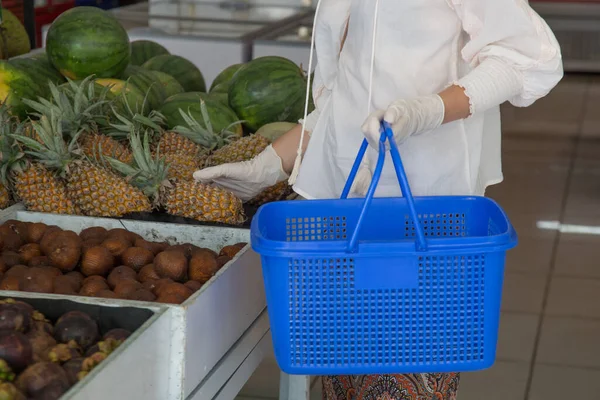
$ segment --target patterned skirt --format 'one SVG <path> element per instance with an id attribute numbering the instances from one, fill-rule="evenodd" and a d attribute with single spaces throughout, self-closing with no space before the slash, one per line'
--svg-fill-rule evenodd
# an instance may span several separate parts
<path id="1" fill-rule="evenodd" d="M 460 374 L 455 373 L 447 374 L 415 374 L 381 375 L 339 376 L 323 377 L 323 400 L 456 400 Z"/>

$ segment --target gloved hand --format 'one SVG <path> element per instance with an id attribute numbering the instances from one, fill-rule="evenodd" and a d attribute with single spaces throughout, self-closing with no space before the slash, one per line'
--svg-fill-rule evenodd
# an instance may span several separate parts
<path id="1" fill-rule="evenodd" d="M 193 176 L 196 181 L 203 183 L 213 183 L 233 193 L 243 201 L 248 201 L 255 197 L 265 189 L 270 187 L 288 178 L 288 174 L 283 170 L 282 160 L 270 144 L 266 149 L 253 159 L 249 161 L 236 163 L 225 164 L 201 170 L 195 172 Z"/>
<path id="2" fill-rule="evenodd" d="M 394 137 L 397 144 L 401 143 L 412 135 L 419 134 L 439 127 L 443 123 L 445 111 L 444 103 L 438 94 L 410 99 L 402 99 L 390 104 L 387 110 L 377 110 L 370 115 L 362 126 L 362 130 L 370 144 L 374 148 L 378 150 L 381 133 L 381 123 L 383 119 L 390 124 L 394 133 Z"/>

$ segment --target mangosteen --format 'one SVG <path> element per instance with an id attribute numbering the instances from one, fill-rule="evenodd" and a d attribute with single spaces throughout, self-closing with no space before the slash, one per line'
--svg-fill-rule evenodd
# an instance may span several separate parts
<path id="1" fill-rule="evenodd" d="M 85 359 L 84 357 L 77 357 L 71 359 L 62 365 L 62 367 L 65 371 L 71 385 L 75 385 L 79 380 L 78 375 L 82 370 L 82 366 Z"/>
<path id="2" fill-rule="evenodd" d="M 61 364 L 73 358 L 80 357 L 81 353 L 78 348 L 68 344 L 60 343 L 51 348 L 48 353 L 48 359 L 49 361 Z"/>
<path id="3" fill-rule="evenodd" d="M 99 335 L 98 326 L 95 320 L 85 313 L 78 311 L 70 311 L 59 318 L 54 327 L 54 335 L 56 340 L 62 343 L 67 343 L 73 339 L 81 348 L 85 350 L 95 342 Z"/>
<path id="4" fill-rule="evenodd" d="M 25 396 L 22 392 L 18 390 L 16 386 L 11 383 L 5 382 L 0 383 L 0 399 L 5 400 L 26 400 Z"/>
<path id="5" fill-rule="evenodd" d="M 14 331 L 5 331 L 0 333 L 0 358 L 6 361 L 13 370 L 17 372 L 22 370 L 28 366 L 32 362 L 33 356 L 32 347 L 27 337 L 23 333 Z"/>
<path id="6" fill-rule="evenodd" d="M 12 382 L 16 376 L 6 361 L 2 359 L 0 359 L 0 381 L 5 382 Z"/>
<path id="7" fill-rule="evenodd" d="M 69 379 L 66 372 L 58 365 L 51 362 L 38 362 L 30 366 L 21 373 L 17 379 L 16 384 L 19 389 L 28 396 L 37 399 L 39 398 L 50 399 L 48 398 L 57 399 L 68 390 L 70 386 Z M 42 397 L 53 393 L 54 397 Z M 46 391 L 51 392 L 46 395 Z"/>
<path id="8" fill-rule="evenodd" d="M 131 332 L 125 329 L 120 328 L 116 328 L 111 330 L 110 330 L 105 333 L 102 339 L 106 340 L 110 338 L 124 342 L 131 334 Z"/>
<path id="9" fill-rule="evenodd" d="M 56 340 L 48 333 L 43 330 L 32 330 L 26 334 L 30 342 L 34 356 L 36 355 L 43 359 L 47 356 L 48 350 L 57 344 Z"/>
<path id="10" fill-rule="evenodd" d="M 109 356 L 105 353 L 103 352 L 96 352 L 85 359 L 82 364 L 82 370 L 88 372 L 89 372 L 107 358 Z"/>
<path id="11" fill-rule="evenodd" d="M 28 309 L 17 306 L 16 304 L 5 303 L 0 305 L 0 331 L 12 331 L 27 332 L 30 327 L 32 317 L 32 313 Z"/>

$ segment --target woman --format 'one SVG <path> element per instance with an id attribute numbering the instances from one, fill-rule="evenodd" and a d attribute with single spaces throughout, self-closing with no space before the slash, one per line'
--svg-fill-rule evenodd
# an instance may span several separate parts
<path id="1" fill-rule="evenodd" d="M 288 178 L 295 168 L 296 155 L 305 152 L 294 187 L 297 193 L 307 199 L 336 198 L 340 195 L 362 140 L 366 137 L 372 146 L 353 188 L 354 195 L 364 194 L 370 181 L 370 168 L 375 165 L 382 118 L 392 125 L 414 195 L 483 195 L 487 186 L 502 182 L 499 105 L 507 100 L 516 106 L 528 106 L 548 93 L 559 81 L 563 75 L 560 49 L 549 27 L 529 6 L 525 0 L 321 0 L 314 28 L 318 62 L 313 89 L 316 110 L 303 121 L 306 138 L 300 125 L 280 138 L 252 161 L 215 167 L 196 172 L 194 178 L 203 182 L 213 182 L 231 190 L 244 199 L 250 199 L 266 188 Z M 408 374 L 404 375 L 343 376 L 323 378 L 326 399 L 358 399 L 447 400 L 456 398 L 459 374 Z M 378 196 L 401 196 L 391 160 L 388 154 L 377 192 Z"/>

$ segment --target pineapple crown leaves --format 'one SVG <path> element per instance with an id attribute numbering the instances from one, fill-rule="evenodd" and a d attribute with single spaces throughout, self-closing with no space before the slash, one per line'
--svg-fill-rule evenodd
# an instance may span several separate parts
<path id="1" fill-rule="evenodd" d="M 169 166 L 157 150 L 155 154 L 152 153 L 151 139 L 152 134 L 146 130 L 142 139 L 139 131 L 134 129 L 130 134 L 130 144 L 134 160 L 131 165 L 110 157 L 105 157 L 106 160 L 114 170 L 127 178 L 131 184 L 143 191 L 144 194 L 153 200 L 155 206 L 159 205 L 166 190 L 172 186 L 167 178 Z"/>
<path id="2" fill-rule="evenodd" d="M 147 115 L 136 112 L 130 108 L 129 104 L 125 103 L 127 106 L 126 110 L 128 115 L 124 115 L 118 112 L 116 108 L 112 106 L 112 112 L 114 116 L 120 123 L 111 123 L 112 130 L 106 131 L 107 135 L 120 139 L 124 139 L 129 137 L 131 132 L 145 131 L 152 136 L 163 131 L 163 127 L 165 124 L 165 118 L 160 112 L 153 110 Z"/>
<path id="3" fill-rule="evenodd" d="M 91 76 L 80 82 L 76 82 L 69 80 L 65 89 L 61 91 L 53 82 L 48 83 L 51 95 L 50 100 L 39 97 L 37 102 L 29 99 L 23 99 L 23 102 L 35 111 L 34 115 L 39 118 L 50 113 L 60 116 L 62 129 L 63 133 L 72 137 L 82 130 L 92 131 L 96 129 L 99 124 L 105 119 L 105 107 L 109 103 L 106 99 L 109 88 L 104 88 L 99 93 Z"/>
<path id="4" fill-rule="evenodd" d="M 14 139 L 25 147 L 25 154 L 36 160 L 46 167 L 56 171 L 61 175 L 68 172 L 68 168 L 71 162 L 80 152 L 77 141 L 83 131 L 78 131 L 68 143 L 64 141 L 60 116 L 53 111 L 48 115 L 43 115 L 40 120 L 31 122 L 33 128 L 37 134 L 40 141 L 23 135 L 11 135 Z"/>
<path id="5" fill-rule="evenodd" d="M 25 155 L 20 149 L 12 135 L 22 135 L 24 124 L 18 122 L 16 118 L 12 117 L 8 112 L 8 106 L 2 104 L 0 107 L 0 183 L 8 187 L 11 183 L 11 172 L 21 172 L 27 163 Z"/>
<path id="6" fill-rule="evenodd" d="M 234 126 L 242 124 L 247 121 L 236 121 L 230 124 L 220 132 L 215 132 L 208 111 L 205 101 L 200 98 L 200 109 L 204 126 L 195 118 L 189 108 L 187 113 L 180 109 L 179 111 L 187 126 L 176 126 L 173 130 L 177 133 L 208 149 L 213 150 L 224 146 L 237 138 L 237 134 L 231 130 Z"/>

